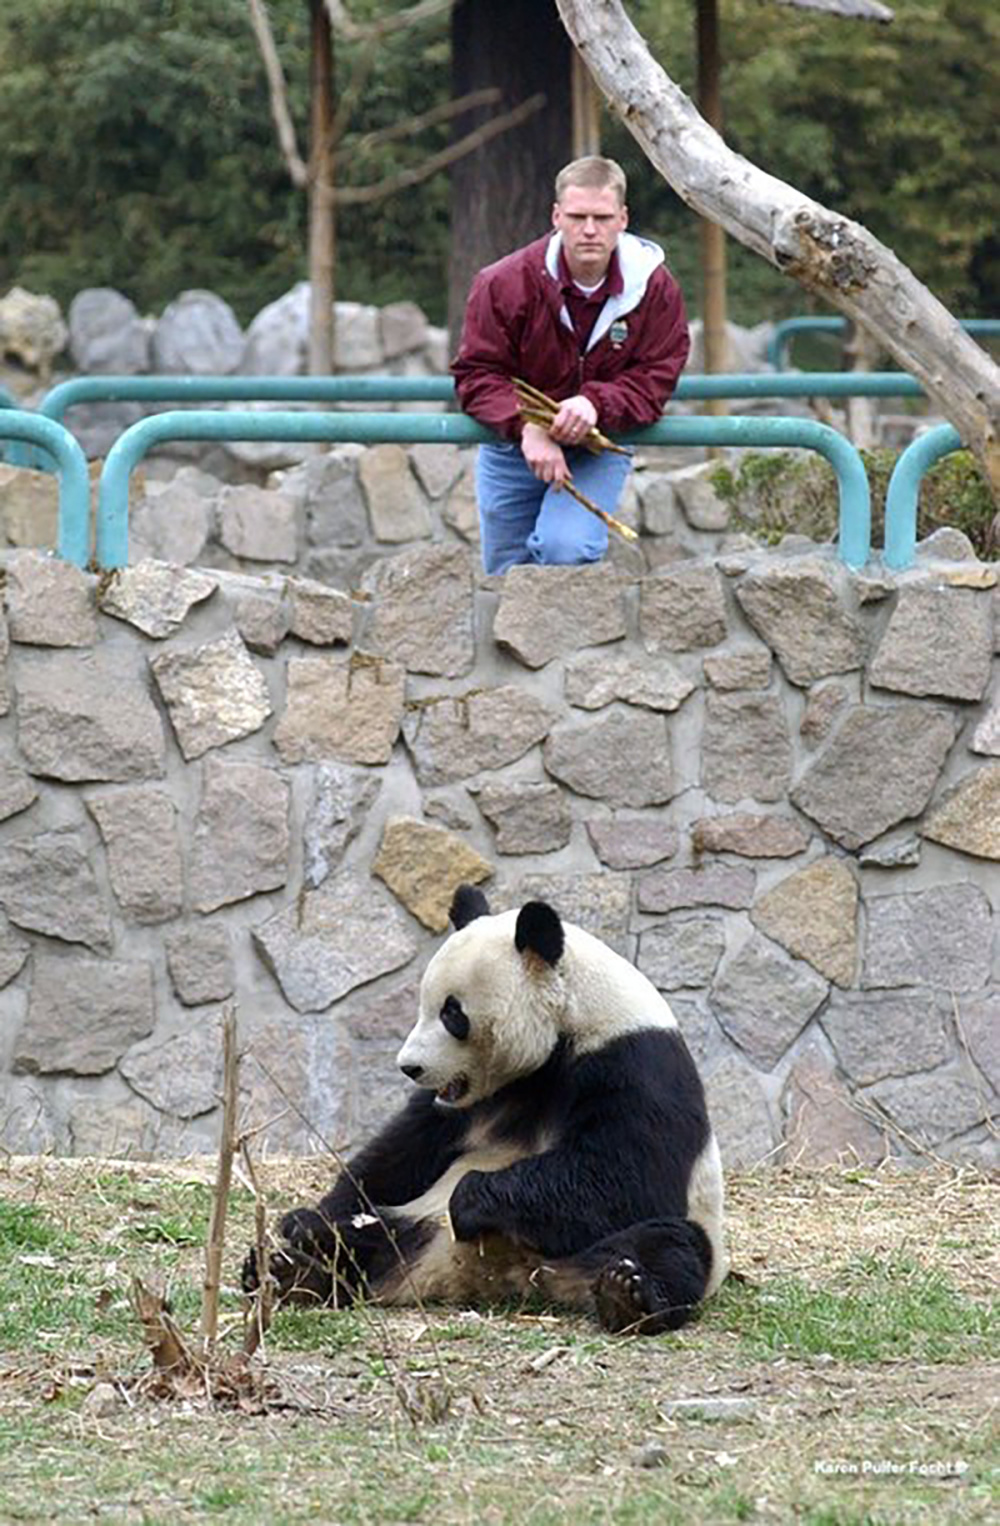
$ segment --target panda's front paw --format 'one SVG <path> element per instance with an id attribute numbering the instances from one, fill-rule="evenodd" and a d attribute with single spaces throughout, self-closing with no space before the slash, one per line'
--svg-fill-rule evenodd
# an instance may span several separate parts
<path id="1" fill-rule="evenodd" d="M 283 1244 L 272 1252 L 268 1260 L 267 1272 L 277 1304 L 293 1303 L 314 1306 L 331 1302 L 334 1298 L 334 1282 L 328 1264 L 321 1259 Z M 261 1283 L 260 1268 L 256 1248 L 251 1246 L 244 1260 L 241 1275 L 243 1291 L 249 1295 L 256 1293 Z"/>
<path id="2" fill-rule="evenodd" d="M 337 1246 L 337 1233 L 335 1227 L 326 1216 L 316 1209 L 301 1207 L 290 1211 L 282 1217 L 279 1227 L 280 1235 L 294 1250 L 315 1256 L 332 1256 Z"/>
<path id="3" fill-rule="evenodd" d="M 449 1203 L 449 1214 L 453 1231 L 458 1241 L 474 1240 L 496 1227 L 489 1199 L 489 1173 L 474 1170 L 467 1173 L 460 1181 L 452 1193 Z"/>

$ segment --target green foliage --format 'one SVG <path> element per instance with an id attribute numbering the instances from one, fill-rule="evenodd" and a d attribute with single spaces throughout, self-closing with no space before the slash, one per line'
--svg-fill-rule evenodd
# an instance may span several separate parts
<path id="1" fill-rule="evenodd" d="M 266 82 L 243 0 L 149 0 L 140 6 L 128 0 L 6 0 L 0 15 L 0 289 L 16 283 L 54 295 L 64 305 L 85 286 L 113 285 L 145 311 L 157 312 L 184 288 L 208 288 L 229 299 L 243 322 L 306 275 L 306 197 L 291 186 L 272 125 Z M 446 181 L 440 176 L 431 186 L 374 206 L 344 209 L 339 216 L 338 296 L 370 301 L 423 296 L 443 311 L 442 273 L 446 235 Z M 374 51 L 374 67 L 340 148 L 339 178 L 368 184 L 442 146 L 446 127 L 359 156 L 358 137 L 411 113 L 423 110 L 447 93 L 446 23 L 420 29 L 413 42 L 388 41 Z M 269 9 L 303 153 L 307 147 L 308 7 L 305 0 L 270 0 Z M 338 56 L 339 78 L 349 83 L 360 51 L 355 47 Z"/>
<path id="2" fill-rule="evenodd" d="M 821 542 L 836 537 L 839 508 L 835 473 L 829 463 L 819 457 L 780 452 L 766 453 L 744 452 L 737 472 L 721 465 L 712 472 L 711 481 L 718 496 L 730 505 L 732 526 L 770 544 L 776 544 L 787 534 L 801 534 Z M 991 490 L 971 451 L 958 451 L 947 456 L 924 475 L 918 507 L 917 537 L 924 538 L 944 526 L 963 531 L 981 560 L 1000 559 L 1000 535 Z M 861 451 L 871 490 L 873 542 L 880 545 L 884 532 L 885 496 L 898 453 L 890 450 Z"/>
<path id="3" fill-rule="evenodd" d="M 892 249 L 952 310 L 964 316 L 1000 313 L 1000 191 L 995 103 L 1000 93 L 1000 8 L 973 0 L 899 0 L 892 24 L 881 26 L 760 4 L 758 0 L 722 0 L 719 6 L 723 64 L 722 93 L 725 137 L 734 149 L 806 194 L 860 222 Z M 698 256 L 695 224 L 686 208 L 646 163 L 622 126 L 608 136 L 608 152 L 619 151 L 633 173 L 630 199 L 634 222 L 664 235 L 693 308 L 698 304 Z M 737 244 L 729 241 L 731 316 L 744 324 L 809 308 L 801 289 Z M 689 0 L 638 0 L 632 17 L 667 71 L 690 95 L 694 91 L 693 8 Z"/>
<path id="4" fill-rule="evenodd" d="M 219 0 L 209 8 L 194 0 L 151 0 L 139 7 L 126 0 L 53 0 L 9 0 L 0 13 L 0 56 L 4 59 L 0 109 L 0 197 L 6 210 L 0 231 L 0 281 L 52 292 L 63 303 L 85 285 L 113 284 L 144 308 L 157 309 L 186 286 L 216 289 L 240 307 L 288 287 L 301 269 L 302 213 L 288 193 L 268 114 L 267 93 L 241 0 Z M 305 8 L 291 0 L 281 0 L 275 17 L 303 62 Z"/>

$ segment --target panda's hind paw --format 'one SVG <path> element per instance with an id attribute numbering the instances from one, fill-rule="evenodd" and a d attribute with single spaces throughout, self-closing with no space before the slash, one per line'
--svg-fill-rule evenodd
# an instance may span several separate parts
<path id="1" fill-rule="evenodd" d="M 651 1313 L 649 1290 L 642 1270 L 632 1257 L 622 1255 L 607 1265 L 598 1276 L 594 1286 L 594 1294 L 598 1317 L 602 1327 L 614 1333 L 634 1332 L 642 1328 Z"/>

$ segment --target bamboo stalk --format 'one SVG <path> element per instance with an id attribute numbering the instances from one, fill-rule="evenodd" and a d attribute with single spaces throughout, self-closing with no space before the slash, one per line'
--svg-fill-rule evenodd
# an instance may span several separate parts
<path id="1" fill-rule="evenodd" d="M 558 411 L 560 404 L 521 378 L 513 378 L 513 384 L 518 395 L 519 409 L 523 417 L 548 429 Z M 581 443 L 594 452 L 609 450 L 616 454 L 629 455 L 629 450 L 613 442 L 596 427 L 591 427 Z"/>
<path id="2" fill-rule="evenodd" d="M 258 1289 L 252 1300 L 251 1311 L 244 1330 L 243 1353 L 248 1358 L 256 1352 L 270 1326 L 273 1309 L 273 1282 L 267 1270 L 266 1206 L 251 1156 L 248 1138 L 244 1134 L 239 1141 L 239 1149 L 254 1193 L 255 1207 L 255 1241 L 258 1275 Z"/>
<path id="3" fill-rule="evenodd" d="M 518 396 L 519 411 L 523 421 L 535 423 L 548 431 L 560 405 L 529 383 L 519 378 L 514 378 L 513 383 Z M 631 528 L 594 503 L 576 488 L 568 477 L 562 486 L 575 499 L 628 542 L 638 542 L 638 534 Z M 597 428 L 591 428 L 581 443 L 595 454 L 605 449 L 627 455 L 628 451 L 610 441 Z"/>
<path id="4" fill-rule="evenodd" d="M 223 1011 L 222 1030 L 224 1070 L 223 1109 L 217 1176 L 208 1239 L 206 1245 L 200 1335 L 206 1352 L 212 1347 L 217 1337 L 222 1258 L 225 1238 L 225 1226 L 231 1182 L 233 1159 L 237 1146 L 236 1135 L 239 1061 L 236 1040 L 236 1013 L 231 1003 Z"/>
<path id="5" fill-rule="evenodd" d="M 608 527 L 612 529 L 628 542 L 637 542 L 639 537 L 636 531 L 622 522 L 594 503 L 578 490 L 569 478 L 561 485 L 574 499 L 601 519 Z"/>

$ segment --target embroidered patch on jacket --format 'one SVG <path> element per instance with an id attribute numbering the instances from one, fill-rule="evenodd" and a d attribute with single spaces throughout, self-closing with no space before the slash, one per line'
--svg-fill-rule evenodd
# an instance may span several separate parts
<path id="1" fill-rule="evenodd" d="M 622 346 L 626 340 L 628 335 L 628 323 L 624 320 L 616 320 L 611 324 L 609 332 L 610 342 L 613 347 L 618 348 Z"/>

